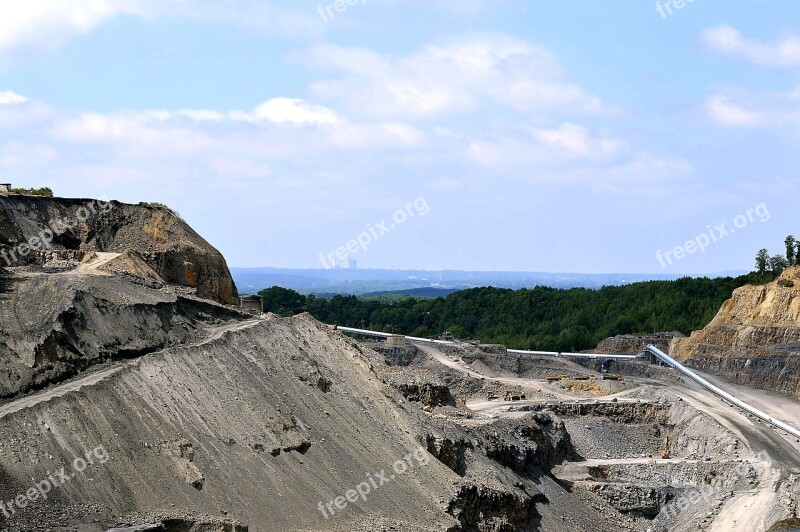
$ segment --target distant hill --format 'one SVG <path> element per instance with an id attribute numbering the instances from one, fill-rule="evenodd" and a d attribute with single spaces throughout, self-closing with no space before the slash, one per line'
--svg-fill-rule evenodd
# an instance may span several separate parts
<path id="1" fill-rule="evenodd" d="M 364 294 L 360 297 L 375 298 L 380 298 L 390 296 L 399 296 L 423 298 L 432 298 L 445 297 L 460 290 L 456 289 L 450 289 L 427 287 L 429 288 L 419 288 L 402 290 L 390 291 L 372 292 Z"/>
<path id="2" fill-rule="evenodd" d="M 419 288 L 403 290 L 385 291 L 370 292 L 361 294 L 343 294 L 350 296 L 354 295 L 359 298 L 364 299 L 380 300 L 386 302 L 392 302 L 408 298 L 427 299 L 440 298 L 444 298 L 458 291 L 457 289 L 446 289 L 427 287 L 429 288 Z M 313 295 L 320 298 L 331 298 L 342 295 L 341 293 L 327 292 L 313 293 Z"/>
<path id="3" fill-rule="evenodd" d="M 516 289 L 543 286 L 554 288 L 587 288 L 596 289 L 606 286 L 618 286 L 649 280 L 676 280 L 683 274 L 601 274 L 522 272 L 482 272 L 451 270 L 438 271 L 367 269 L 360 270 L 334 269 L 236 268 L 230 268 L 234 279 L 242 293 L 254 293 L 273 286 L 281 286 L 304 294 L 327 295 L 333 294 L 354 295 L 365 295 L 380 292 L 399 292 L 416 289 L 438 289 L 454 291 L 487 286 Z M 708 277 L 736 276 L 747 272 L 725 272 Z"/>

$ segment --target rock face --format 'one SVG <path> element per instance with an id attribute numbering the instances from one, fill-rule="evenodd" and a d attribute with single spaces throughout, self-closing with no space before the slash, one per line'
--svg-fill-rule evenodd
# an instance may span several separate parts
<path id="1" fill-rule="evenodd" d="M 536 486 L 540 483 L 528 484 L 531 479 L 566 459 L 576 458 L 563 422 L 544 414 L 527 414 L 518 420 L 502 420 L 492 424 L 458 428 L 442 426 L 439 434 L 429 433 L 425 438 L 428 452 L 462 478 L 456 496 L 450 501 L 447 512 L 458 520 L 463 532 L 510 532 L 536 529 L 530 521 L 537 513 L 537 505 L 547 505 L 548 499 Z"/>
<path id="2" fill-rule="evenodd" d="M 598 345 L 596 349 L 596 353 L 612 354 L 636 354 L 641 352 L 647 345 L 652 344 L 664 351 L 668 351 L 671 341 L 675 338 L 684 338 L 685 335 L 677 331 L 672 332 L 667 332 L 657 333 L 650 335 L 619 335 L 602 340 Z"/>
<path id="3" fill-rule="evenodd" d="M 716 316 L 703 330 L 694 332 L 688 338 L 676 340 L 672 343 L 670 351 L 673 356 L 687 361 L 690 366 L 718 374 L 732 381 L 760 388 L 785 392 L 796 397 L 800 396 L 800 307 L 800 267 L 794 267 L 787 270 L 775 281 L 766 285 L 741 287 L 725 302 Z"/>
<path id="4" fill-rule="evenodd" d="M 393 367 L 380 372 L 383 381 L 400 391 L 407 400 L 420 403 L 431 408 L 439 406 L 456 406 L 456 402 L 447 385 L 430 372 L 424 370 Z"/>
<path id="5" fill-rule="evenodd" d="M 608 484 L 595 484 L 589 484 L 588 489 L 598 494 L 604 498 L 615 508 L 624 513 L 629 513 L 649 519 L 655 518 L 670 499 L 670 495 L 665 488 L 647 487 L 624 483 Z"/>
<path id="6" fill-rule="evenodd" d="M 420 350 L 415 346 L 410 344 L 402 347 L 390 347 L 385 345 L 385 343 L 370 343 L 370 348 L 384 355 L 387 364 L 391 366 L 408 366 L 414 362 L 418 357 L 423 356 Z"/>
<path id="7" fill-rule="evenodd" d="M 725 302 L 713 320 L 703 330 L 693 332 L 689 338 L 675 341 L 671 352 L 681 358 L 690 358 L 700 355 L 745 354 L 757 356 L 774 354 L 779 349 L 800 351 L 800 266 L 787 269 L 775 282 L 759 286 L 746 286 L 735 290 L 731 298 Z"/>
<path id="8" fill-rule="evenodd" d="M 33 264 L 46 265 L 55 261 L 80 261 L 87 252 L 101 252 L 124 253 L 130 250 L 138 252 L 141 257 L 164 281 L 194 288 L 198 296 L 224 303 L 235 303 L 238 294 L 226 263 L 221 254 L 169 209 L 142 204 L 136 205 L 87 199 L 52 198 L 15 195 L 0 197 L 0 262 L 10 266 Z"/>
<path id="9" fill-rule="evenodd" d="M 644 422 L 651 423 L 665 424 L 667 419 L 667 406 L 654 403 L 621 403 L 572 403 L 547 405 L 547 409 L 557 415 L 565 415 L 570 417 L 591 415 L 605 417 L 616 423 L 640 423 Z"/>

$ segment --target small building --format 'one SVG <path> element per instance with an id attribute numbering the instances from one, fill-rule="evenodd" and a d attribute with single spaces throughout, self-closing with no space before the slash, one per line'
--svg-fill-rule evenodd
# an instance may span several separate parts
<path id="1" fill-rule="evenodd" d="M 403 335 L 392 335 L 387 337 L 386 342 L 388 347 L 402 347 L 406 346 L 406 337 Z"/>
<path id="2" fill-rule="evenodd" d="M 0 193 L 10 193 L 11 191 L 11 184 L 9 183 L 0 183 Z"/>
<path id="3" fill-rule="evenodd" d="M 258 316 L 263 312 L 263 297 L 259 295 L 251 294 L 252 295 L 240 296 L 240 309 L 244 312 Z"/>

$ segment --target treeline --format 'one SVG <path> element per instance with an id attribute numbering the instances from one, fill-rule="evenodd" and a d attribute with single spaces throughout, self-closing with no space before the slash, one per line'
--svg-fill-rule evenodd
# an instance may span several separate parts
<path id="1" fill-rule="evenodd" d="M 49 187 L 42 187 L 40 188 L 32 188 L 28 189 L 24 188 L 11 188 L 9 192 L 13 193 L 27 195 L 50 197 L 52 198 L 54 195 L 52 189 Z"/>
<path id="2" fill-rule="evenodd" d="M 771 281 L 780 276 L 783 271 L 790 266 L 800 265 L 800 242 L 792 235 L 788 235 L 784 242 L 786 251 L 785 255 L 778 254 L 771 256 L 766 248 L 759 250 L 756 256 L 755 262 L 756 272 L 761 282 Z"/>
<path id="3" fill-rule="evenodd" d="M 475 288 L 454 293 L 445 298 L 423 299 L 411 297 L 393 302 L 339 295 L 329 298 L 306 296 L 289 289 L 275 287 L 259 292 L 264 298 L 264 310 L 286 316 L 306 312 L 325 323 L 426 337 L 436 336 L 448 331 L 458 338 L 479 340 L 485 343 L 501 343 L 513 348 L 565 351 L 591 349 L 602 339 L 619 334 L 679 331 L 685 334 L 703 327 L 710 321 L 733 290 L 758 279 L 752 274 L 735 278 L 682 278 L 675 281 L 651 281 L 622 286 L 611 286 L 596 290 L 577 288 L 565 290 L 545 287 L 517 290 L 494 288 Z"/>

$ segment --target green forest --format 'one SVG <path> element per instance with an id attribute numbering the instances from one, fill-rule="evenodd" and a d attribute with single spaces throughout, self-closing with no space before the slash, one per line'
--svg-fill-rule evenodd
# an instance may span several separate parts
<path id="1" fill-rule="evenodd" d="M 650 281 L 621 286 L 610 286 L 595 290 L 578 288 L 558 289 L 544 287 L 516 290 L 487 287 L 460 291 L 443 298 L 422 298 L 410 297 L 394 300 L 339 295 L 329 298 L 307 296 L 285 288 L 274 287 L 261 291 L 265 311 L 287 316 L 307 312 L 324 323 L 425 337 L 437 336 L 448 330 L 456 338 L 479 340 L 484 343 L 500 343 L 512 348 L 566 351 L 591 349 L 602 339 L 619 334 L 676 331 L 686 334 L 706 326 L 734 289 L 759 279 L 756 274 L 734 278 L 683 278 L 673 281 Z"/>

